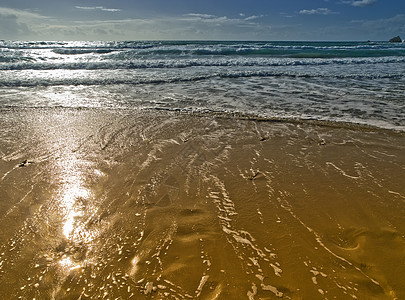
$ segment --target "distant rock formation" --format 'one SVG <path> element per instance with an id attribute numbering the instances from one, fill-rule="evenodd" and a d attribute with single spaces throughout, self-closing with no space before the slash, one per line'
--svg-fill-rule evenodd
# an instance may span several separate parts
<path id="1" fill-rule="evenodd" d="M 389 42 L 394 43 L 401 43 L 402 42 L 402 38 L 401 40 L 400 36 L 397 36 L 389 40 Z"/>

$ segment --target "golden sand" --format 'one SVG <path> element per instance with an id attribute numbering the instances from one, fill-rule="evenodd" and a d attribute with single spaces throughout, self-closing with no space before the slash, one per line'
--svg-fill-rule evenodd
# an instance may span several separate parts
<path id="1" fill-rule="evenodd" d="M 117 299 L 405 299 L 405 134 L 364 128 L 329 126 L 307 123 L 269 122 L 202 115 L 197 116 L 168 112 L 43 109 L 0 111 L 0 156 L 0 299 Z"/>

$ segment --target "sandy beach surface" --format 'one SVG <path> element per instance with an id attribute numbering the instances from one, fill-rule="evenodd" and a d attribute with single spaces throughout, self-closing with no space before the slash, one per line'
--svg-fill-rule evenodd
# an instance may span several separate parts
<path id="1" fill-rule="evenodd" d="M 0 115 L 0 299 L 326 299 L 405 299 L 405 133 L 362 127 L 302 122 L 265 121 L 233 116 L 205 114 L 195 115 L 168 111 L 38 108 L 34 109 L 1 109 Z"/>

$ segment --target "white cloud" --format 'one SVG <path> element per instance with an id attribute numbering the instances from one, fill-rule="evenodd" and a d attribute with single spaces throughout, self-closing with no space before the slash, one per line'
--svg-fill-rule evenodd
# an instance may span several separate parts
<path id="1" fill-rule="evenodd" d="M 15 36 L 23 34 L 29 34 L 30 30 L 28 28 L 26 24 L 18 21 L 18 17 L 14 14 L 4 14 L 0 13 L 0 36 L 7 39 L 13 39 Z"/>
<path id="2" fill-rule="evenodd" d="M 4 7 L 0 7 L 0 14 L 7 15 L 14 15 L 18 18 L 20 18 L 25 20 L 29 20 L 38 19 L 36 20 L 43 19 L 50 19 L 48 18 L 40 15 L 40 14 L 32 12 L 25 10 L 21 10 L 8 8 Z"/>
<path id="3" fill-rule="evenodd" d="M 236 24 L 234 25 L 240 24 L 238 25 L 245 24 L 251 24 L 246 21 L 252 21 L 263 17 L 263 15 L 258 16 L 254 15 L 246 17 L 246 15 L 242 13 L 238 15 L 243 18 L 229 18 L 225 16 L 219 16 L 207 14 L 188 13 L 183 16 L 186 17 L 182 20 L 193 22 L 208 22 L 215 23 L 213 22 L 219 23 Z"/>
<path id="4" fill-rule="evenodd" d="M 194 13 L 190 13 L 185 15 L 186 16 L 194 18 L 203 19 L 211 19 L 218 18 L 217 16 L 208 14 L 200 14 Z"/>
<path id="5" fill-rule="evenodd" d="M 89 7 L 79 6 L 75 6 L 76 9 L 85 10 L 98 10 L 110 12 L 118 12 L 122 10 L 120 9 L 116 9 L 104 8 L 103 6 Z"/>
<path id="6" fill-rule="evenodd" d="M 184 16 L 183 18 L 168 18 L 166 19 L 171 21 L 169 22 L 173 22 L 177 23 L 180 22 L 184 23 L 189 26 L 192 24 L 194 25 L 197 24 L 205 24 L 224 25 L 233 23 L 238 22 L 241 20 L 239 19 L 232 19 L 225 16 L 219 16 L 207 14 L 190 13 L 185 15 Z"/>
<path id="7" fill-rule="evenodd" d="M 35 35 L 35 32 L 32 28 L 32 24 L 40 24 L 47 23 L 51 18 L 44 17 L 38 14 L 23 10 L 12 9 L 3 7 L 0 7 L 0 36 L 4 39 L 8 39 L 12 40 L 19 39 L 29 39 L 33 35 Z"/>
<path id="8" fill-rule="evenodd" d="M 280 15 L 281 17 L 288 18 L 292 18 L 296 16 L 294 15 L 293 15 L 290 13 L 281 12 Z"/>
<path id="9" fill-rule="evenodd" d="M 337 12 L 334 12 L 327 8 L 316 8 L 318 9 L 305 10 L 305 9 L 300 11 L 299 13 L 301 14 L 312 15 L 324 15 L 337 14 Z"/>
<path id="10" fill-rule="evenodd" d="M 251 16 L 244 18 L 244 20 L 249 21 L 250 20 L 254 20 L 260 18 L 264 17 L 263 16 L 263 15 L 258 16 L 254 15 L 252 16 Z"/>
<path id="11" fill-rule="evenodd" d="M 378 2 L 376 1 L 378 0 L 352 0 L 350 1 L 343 1 L 343 3 L 351 5 L 357 7 L 364 7 L 368 6 L 373 5 Z"/>

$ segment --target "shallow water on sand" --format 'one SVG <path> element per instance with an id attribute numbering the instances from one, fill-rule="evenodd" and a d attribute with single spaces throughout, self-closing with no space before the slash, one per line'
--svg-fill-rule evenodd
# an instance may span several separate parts
<path id="1" fill-rule="evenodd" d="M 405 135 L 401 133 L 350 127 L 331 127 L 305 123 L 268 122 L 151 111 L 57 109 L 3 109 L 0 114 L 0 158 L 0 298 L 48 299 L 108 298 L 137 299 L 274 299 L 386 299 L 405 298 L 405 189 L 404 180 L 405 158 Z"/>

